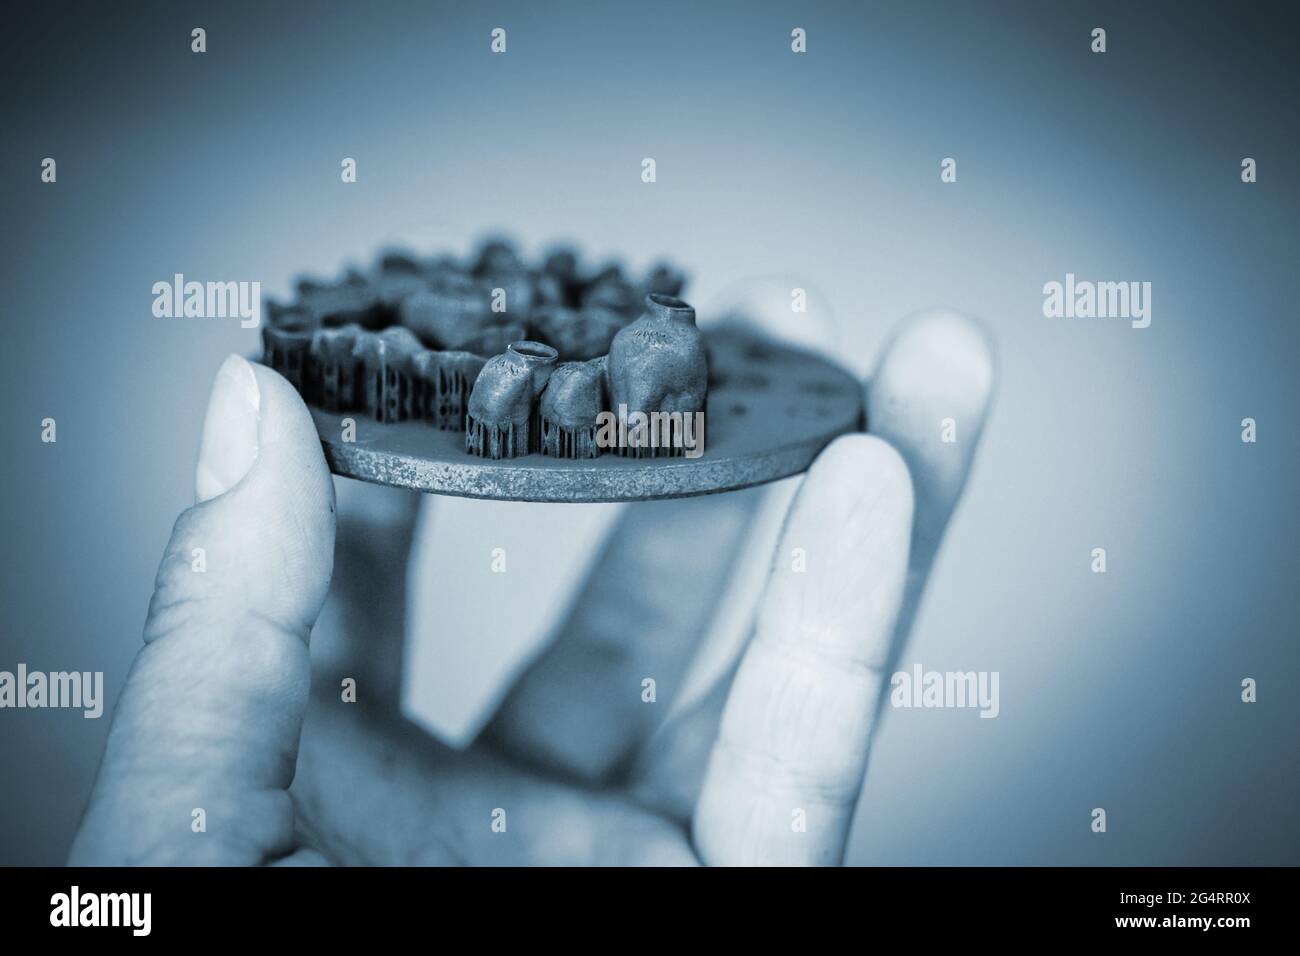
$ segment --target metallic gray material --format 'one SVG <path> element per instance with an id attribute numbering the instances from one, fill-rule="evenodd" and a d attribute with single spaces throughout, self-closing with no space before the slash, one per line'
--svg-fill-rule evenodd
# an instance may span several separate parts
<path id="1" fill-rule="evenodd" d="M 459 341 L 458 350 L 471 352 L 481 356 L 493 356 L 505 351 L 511 342 L 522 340 L 528 337 L 526 327 L 523 323 L 513 321 L 503 322 L 494 320 L 484 324 L 472 335 L 467 335 Z"/>
<path id="2" fill-rule="evenodd" d="M 539 449 L 542 454 L 571 459 L 594 458 L 601 452 L 597 442 L 598 416 L 607 409 L 606 355 L 583 362 L 567 362 L 555 368 L 541 397 L 539 416 Z"/>
<path id="3" fill-rule="evenodd" d="M 412 380 L 409 419 L 430 422 L 439 430 L 463 432 L 468 399 L 474 383 L 485 362 L 482 357 L 469 352 L 421 350 L 410 358 L 408 366 Z"/>
<path id="4" fill-rule="evenodd" d="M 357 397 L 364 408 L 376 421 L 393 422 L 405 420 L 410 417 L 410 358 L 424 349 L 411 330 L 395 325 L 378 333 L 361 332 L 356 336 L 353 351 L 353 362 L 362 375 L 362 383 Z"/>
<path id="5" fill-rule="evenodd" d="M 516 457 L 536 450 L 534 421 L 536 402 L 554 369 L 558 354 L 555 349 L 542 343 L 524 340 L 511 343 L 505 352 L 488 360 L 475 382 L 468 406 L 465 436 L 465 450 L 470 454 L 495 459 Z"/>
<path id="6" fill-rule="evenodd" d="M 582 297 L 582 306 L 587 309 L 599 308 L 615 312 L 629 319 L 634 318 L 642 300 L 642 291 L 619 276 L 611 276 L 595 280 L 585 291 Z"/>
<path id="7" fill-rule="evenodd" d="M 480 249 L 473 271 L 476 276 L 517 273 L 523 272 L 525 267 L 517 252 L 507 240 L 494 238 L 484 242 Z"/>
<path id="8" fill-rule="evenodd" d="M 860 387 L 846 373 L 809 354 L 779 347 L 729 327 L 701 337 L 692 308 L 677 296 L 686 280 L 681 272 L 663 263 L 633 282 L 614 261 L 591 273 L 570 248 L 555 248 L 540 268 L 530 268 L 506 242 L 486 243 L 468 263 L 449 256 L 422 258 L 401 249 L 384 250 L 367 271 L 352 269 L 335 281 L 300 279 L 295 304 L 268 306 L 263 360 L 294 383 L 312 410 L 331 467 L 339 474 L 432 492 L 476 497 L 540 501 L 618 501 L 700 494 L 737 488 L 797 473 L 834 437 L 862 426 Z"/>
<path id="9" fill-rule="evenodd" d="M 463 351 L 483 334 L 491 319 L 489 294 L 474 278 L 461 272 L 445 269 L 427 277 L 428 288 L 411 293 L 400 303 L 398 311 L 401 324 L 412 330 L 429 347 Z"/>
<path id="10" fill-rule="evenodd" d="M 578 255 L 572 248 L 562 246 L 552 249 L 547 256 L 543 268 L 543 272 L 556 278 L 566 284 L 575 284 L 578 280 Z"/>
<path id="11" fill-rule="evenodd" d="M 700 458 L 626 458 L 605 453 L 594 459 L 567 459 L 538 454 L 499 460 L 466 455 L 461 433 L 438 431 L 417 420 L 386 424 L 357 419 L 355 442 L 342 442 L 339 415 L 311 407 L 331 470 L 340 475 L 428 492 L 476 498 L 549 502 L 635 501 L 729 491 L 803 472 L 822 448 L 837 436 L 863 428 L 863 397 L 860 383 L 846 371 L 810 353 L 778 346 L 731 327 L 705 332 L 712 380 L 705 413 L 708 424 L 706 446 Z"/>
<path id="12" fill-rule="evenodd" d="M 680 296 L 685 285 L 686 279 L 684 273 L 667 263 L 657 263 L 649 272 L 643 283 L 645 290 L 649 293 L 656 293 L 676 297 Z"/>
<path id="13" fill-rule="evenodd" d="M 308 403 L 333 412 L 365 411 L 379 422 L 413 421 L 427 422 L 439 429 L 463 430 L 469 393 L 486 359 L 471 352 L 427 349 L 409 329 L 396 325 L 374 333 L 354 324 L 336 328 L 319 328 L 315 317 L 302 306 L 283 307 L 272 303 L 263 333 L 264 346 L 263 361 L 284 375 L 298 389 Z"/>
<path id="14" fill-rule="evenodd" d="M 359 376 L 355 348 L 358 337 L 364 333 L 360 326 L 353 324 L 338 328 L 319 329 L 313 336 L 308 355 L 309 369 L 306 377 L 311 387 L 304 397 L 309 404 L 318 404 L 327 411 L 351 411 L 357 407 L 356 381 Z"/>
<path id="15" fill-rule="evenodd" d="M 355 324 L 367 328 L 379 328 L 383 323 L 382 309 L 376 289 L 362 277 L 352 273 L 339 283 L 324 285 L 308 280 L 299 283 L 299 304 L 308 310 L 319 325 L 333 327 Z"/>
<path id="16" fill-rule="evenodd" d="M 504 309 L 517 323 L 522 323 L 531 312 L 537 297 L 533 278 L 514 248 L 504 240 L 493 240 L 485 243 L 482 247 L 473 270 L 474 277 L 489 295 L 493 295 L 493 290 L 501 290 L 504 294 Z"/>
<path id="17" fill-rule="evenodd" d="M 284 306 L 269 300 L 267 306 L 267 321 L 263 327 L 264 360 L 269 366 L 278 370 L 301 394 L 308 395 L 310 390 L 305 381 L 305 373 L 309 363 L 308 355 L 317 326 L 315 319 L 308 309 L 300 305 Z"/>
<path id="18" fill-rule="evenodd" d="M 596 306 L 587 307 L 580 311 L 557 305 L 543 307 L 534 314 L 532 324 L 540 338 L 556 348 L 562 361 L 584 361 L 608 354 L 615 335 L 627 324 L 627 320 L 615 312 Z"/>
<path id="19" fill-rule="evenodd" d="M 690 415 L 703 410 L 708 386 L 708 366 L 702 337 L 695 323 L 695 310 L 681 299 L 658 293 L 646 295 L 646 312 L 615 336 L 609 352 L 608 374 L 612 409 L 619 414 L 681 413 Z M 683 453 L 680 447 L 629 447 L 620 445 L 619 452 L 633 456 Z"/>

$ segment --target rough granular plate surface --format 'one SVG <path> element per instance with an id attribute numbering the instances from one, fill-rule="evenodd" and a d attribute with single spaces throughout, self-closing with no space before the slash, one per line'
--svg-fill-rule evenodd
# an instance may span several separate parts
<path id="1" fill-rule="evenodd" d="M 710 364 L 703 453 L 698 457 L 629 458 L 607 452 L 591 459 L 562 459 L 536 454 L 501 460 L 479 458 L 466 453 L 464 432 L 439 430 L 420 420 L 381 424 L 360 413 L 328 413 L 311 408 L 330 468 L 338 475 L 426 492 L 484 499 L 568 503 L 630 501 L 699 495 L 737 489 L 801 473 L 834 437 L 864 428 L 862 385 L 846 371 L 813 354 L 775 344 L 731 327 L 704 332 Z M 355 441 L 343 441 L 342 420 L 351 417 L 355 422 Z"/>

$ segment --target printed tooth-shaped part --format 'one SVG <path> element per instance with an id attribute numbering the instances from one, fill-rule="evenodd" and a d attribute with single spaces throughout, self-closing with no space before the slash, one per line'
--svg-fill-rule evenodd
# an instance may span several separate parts
<path id="1" fill-rule="evenodd" d="M 489 275 L 524 271 L 524 265 L 513 245 L 504 239 L 495 238 L 487 240 L 481 247 L 473 269 L 474 275 L 481 277 Z"/>
<path id="2" fill-rule="evenodd" d="M 532 283 L 531 301 L 533 310 L 548 307 L 562 307 L 568 305 L 567 290 L 561 278 L 543 271 L 529 275 Z"/>
<path id="3" fill-rule="evenodd" d="M 588 287 L 593 287 L 608 281 L 626 281 L 624 275 L 622 267 L 617 260 L 610 260 L 593 274 L 587 282 Z"/>
<path id="4" fill-rule="evenodd" d="M 591 307 L 578 311 L 552 305 L 534 314 L 533 323 L 541 339 L 556 348 L 562 361 L 583 361 L 607 354 L 614 337 L 626 323 L 620 315 L 605 308 Z"/>
<path id="5" fill-rule="evenodd" d="M 447 275 L 468 275 L 466 271 L 454 256 L 447 254 L 442 254 L 423 261 L 420 265 L 420 272 L 424 279 L 431 284 L 436 284 L 443 281 Z"/>
<path id="6" fill-rule="evenodd" d="M 646 313 L 615 335 L 609 354 L 608 375 L 612 407 L 621 418 L 625 407 L 628 415 L 679 412 L 684 415 L 703 411 L 707 389 L 708 365 L 702 337 L 696 326 L 694 308 L 676 297 L 652 293 L 646 295 Z M 682 454 L 684 449 L 661 445 L 621 448 L 619 453 L 638 457 Z"/>
<path id="7" fill-rule="evenodd" d="M 517 272 L 491 273 L 479 278 L 488 297 L 492 314 L 499 317 L 509 316 L 522 320 L 532 309 L 536 300 L 536 292 L 532 276 L 522 270 Z"/>
<path id="8" fill-rule="evenodd" d="M 473 272 L 474 277 L 479 281 L 488 297 L 493 314 L 500 321 L 513 321 L 522 322 L 531 311 L 535 301 L 535 282 L 512 245 L 502 240 L 493 240 L 484 244 L 478 256 Z"/>
<path id="9" fill-rule="evenodd" d="M 493 321 L 482 326 L 474 335 L 466 336 L 459 346 L 459 350 L 485 357 L 497 355 L 505 350 L 511 342 L 518 341 L 525 338 L 527 333 L 525 323 L 516 321 L 500 322 Z"/>
<path id="10" fill-rule="evenodd" d="M 391 247 L 382 251 L 377 257 L 369 278 L 374 288 L 385 327 L 398 322 L 400 317 L 399 307 L 402 300 L 408 295 L 428 288 L 428 282 L 423 273 L 420 262 L 412 252 L 404 248 Z"/>
<path id="11" fill-rule="evenodd" d="M 298 284 L 300 304 L 311 312 L 319 325 L 326 327 L 341 327 L 351 324 L 357 324 L 363 328 L 372 329 L 380 327 L 385 322 L 384 311 L 375 288 L 371 283 L 358 273 L 352 272 L 341 283 L 327 284 L 311 279 L 300 280 Z"/>
<path id="12" fill-rule="evenodd" d="M 545 260 L 543 267 L 543 272 L 556 278 L 567 285 L 576 283 L 578 276 L 578 257 L 576 251 L 566 246 L 561 246 L 550 251 Z"/>
<path id="13" fill-rule="evenodd" d="M 400 322 L 412 331 L 428 346 L 451 350 L 468 350 L 465 344 L 481 336 L 485 326 L 491 324 L 488 293 L 473 278 L 457 270 L 428 275 L 429 289 L 407 295 L 399 305 Z"/>
<path id="14" fill-rule="evenodd" d="M 539 416 L 539 446 L 542 454 L 571 459 L 594 458 L 601 452 L 597 442 L 598 417 L 606 408 L 606 356 L 583 362 L 569 362 L 559 365 L 553 372 L 541 397 Z"/>
<path id="15" fill-rule="evenodd" d="M 415 420 L 434 421 L 435 396 L 437 391 L 440 356 L 445 354 L 435 350 L 421 349 L 411 355 L 408 361 L 408 370 L 411 380 L 408 409 L 409 417 Z"/>
<path id="16" fill-rule="evenodd" d="M 403 248 L 389 248 L 380 252 L 376 264 L 376 268 L 379 273 L 419 275 L 423 272 L 419 260 L 413 252 Z"/>
<path id="17" fill-rule="evenodd" d="M 583 286 L 579 272 L 579 259 L 575 250 L 566 246 L 560 246 L 551 250 L 546 258 L 537 282 L 538 292 L 537 298 L 540 303 L 561 305 L 572 308 L 579 305 Z"/>
<path id="18" fill-rule="evenodd" d="M 263 328 L 263 363 L 282 375 L 309 401 L 314 397 L 314 388 L 306 373 L 309 366 L 309 353 L 313 335 L 318 327 L 309 310 L 297 305 L 284 306 L 274 302 L 267 302 L 268 319 Z"/>
<path id="19" fill-rule="evenodd" d="M 483 357 L 462 351 L 446 351 L 422 350 L 411 357 L 410 364 L 412 383 L 410 417 L 428 421 L 441 430 L 463 431 L 470 392 L 486 361 Z"/>
<path id="20" fill-rule="evenodd" d="M 302 275 L 295 280 L 295 286 L 299 302 L 296 304 L 302 304 L 302 300 L 317 294 L 328 288 L 330 283 L 314 276 Z"/>
<path id="21" fill-rule="evenodd" d="M 393 327 L 378 333 L 361 332 L 356 339 L 353 354 L 362 376 L 361 398 L 367 412 L 379 422 L 392 423 L 403 420 L 409 416 L 409 401 L 411 386 L 410 360 L 416 353 L 425 351 L 414 334 L 405 328 Z"/>
<path id="22" fill-rule="evenodd" d="M 606 269 L 591 282 L 584 291 L 582 297 L 583 308 L 602 308 L 619 314 L 629 319 L 635 316 L 642 300 L 642 293 L 624 278 L 616 266 Z"/>
<path id="23" fill-rule="evenodd" d="M 653 266 L 648 273 L 644 282 L 644 288 L 647 293 L 656 293 L 676 297 L 680 296 L 686 280 L 684 273 L 667 263 L 661 262 Z"/>
<path id="24" fill-rule="evenodd" d="M 517 321 L 522 323 L 537 301 L 537 292 L 532 276 L 525 272 L 488 275 L 481 280 L 489 299 L 493 316 L 499 321 Z"/>
<path id="25" fill-rule="evenodd" d="M 571 247 L 553 247 L 540 269 L 528 269 L 508 242 L 487 242 L 465 266 L 454 256 L 423 258 L 401 248 L 384 250 L 364 272 L 353 267 L 337 280 L 300 279 L 297 303 L 291 306 L 268 304 L 268 321 L 263 330 L 265 362 L 287 377 L 309 403 L 329 411 L 367 410 L 379 421 L 423 420 L 445 430 L 466 430 L 469 450 L 496 457 L 536 452 L 542 443 L 538 395 L 556 361 L 590 364 L 612 352 L 620 329 L 639 314 L 644 290 L 669 294 L 682 288 L 682 275 L 664 264 L 633 282 L 613 260 L 588 277 Z M 604 405 L 610 390 L 607 365 L 601 391 L 593 386 L 594 369 L 566 370 L 547 399 L 546 452 L 559 455 L 599 454 L 577 395 Z M 691 389 L 676 389 L 674 375 L 645 372 L 648 359 L 632 350 L 620 358 L 625 398 L 635 411 L 687 410 Z M 490 356 L 494 362 L 539 367 L 528 375 L 530 398 L 511 404 L 508 369 L 495 368 L 475 403 L 475 385 Z M 505 312 L 493 311 L 493 289 L 506 289 Z M 656 398 L 650 381 L 667 383 Z"/>
<path id="26" fill-rule="evenodd" d="M 373 285 L 377 301 L 377 307 L 382 313 L 382 320 L 386 326 L 398 322 L 401 316 L 400 305 L 408 296 L 427 290 L 430 286 L 423 276 L 417 273 L 390 270 L 377 272 L 373 278 Z"/>
<path id="27" fill-rule="evenodd" d="M 356 409 L 361 397 L 359 383 L 361 378 L 354 353 L 357 340 L 365 331 L 354 324 L 338 328 L 318 329 L 313 336 L 309 353 L 308 374 L 317 389 L 318 401 L 321 408 L 331 412 L 351 411 Z"/>
<path id="28" fill-rule="evenodd" d="M 466 450 L 471 454 L 495 459 L 522 456 L 534 450 L 535 400 L 545 386 L 558 357 L 555 349 L 542 343 L 524 340 L 511 343 L 504 352 L 488 360 L 477 378 L 470 397 L 466 421 Z"/>

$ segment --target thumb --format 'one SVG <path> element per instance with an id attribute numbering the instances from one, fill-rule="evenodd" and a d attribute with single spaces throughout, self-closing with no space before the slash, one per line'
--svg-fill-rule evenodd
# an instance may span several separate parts
<path id="1" fill-rule="evenodd" d="M 308 635 L 327 592 L 333 563 L 334 491 L 313 421 L 297 392 L 278 374 L 232 354 L 218 370 L 204 423 L 196 479 L 198 504 L 179 515 L 160 565 L 139 652 L 120 697 L 91 801 L 71 852 L 72 863 L 259 863 L 289 851 L 293 838 L 292 806 L 286 789 L 292 779 L 309 683 Z"/>

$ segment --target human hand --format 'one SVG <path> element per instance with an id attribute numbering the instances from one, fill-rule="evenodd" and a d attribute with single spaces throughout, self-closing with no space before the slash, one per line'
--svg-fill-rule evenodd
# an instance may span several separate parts
<path id="1" fill-rule="evenodd" d="M 907 322 L 887 348 L 866 393 L 871 435 L 843 436 L 821 454 L 798 490 L 758 610 L 754 635 L 696 704 L 661 723 L 639 697 L 642 676 L 655 675 L 661 688 L 680 682 L 726 578 L 759 491 L 630 506 L 553 645 L 517 681 L 479 741 L 462 753 L 433 741 L 396 713 L 406 561 L 418 494 L 343 483 L 357 507 L 340 510 L 337 576 L 331 588 L 335 531 L 333 486 L 310 418 L 293 388 L 269 370 L 232 358 L 222 365 L 205 424 L 197 484 L 200 503 L 180 516 L 164 556 L 139 655 L 118 703 L 95 790 L 72 852 L 73 863 L 790 864 L 841 862 L 892 662 L 900 651 L 936 551 L 968 473 L 992 391 L 992 358 L 983 334 L 969 319 L 934 312 Z M 338 676 L 351 674 L 379 706 L 340 702 Z M 958 443 L 938 439 L 944 417 L 960 423 Z M 807 572 L 795 573 L 788 558 L 795 547 L 806 555 Z M 506 833 L 490 827 L 497 807 L 509 813 Z M 206 550 L 206 573 L 191 570 L 196 547 Z M 194 809 L 204 809 L 205 833 L 193 832 Z"/>

